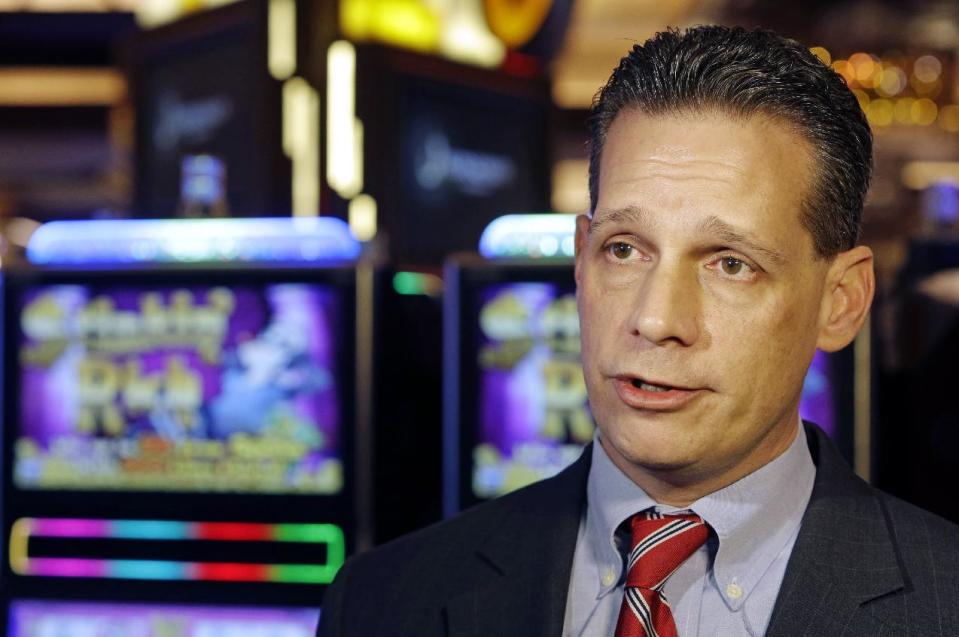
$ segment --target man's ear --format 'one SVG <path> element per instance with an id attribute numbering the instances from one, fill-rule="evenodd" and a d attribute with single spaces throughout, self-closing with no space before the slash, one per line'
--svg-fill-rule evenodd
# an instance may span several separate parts
<path id="1" fill-rule="evenodd" d="M 582 264 L 585 258 L 590 220 L 587 215 L 583 214 L 577 216 L 576 220 L 575 239 L 575 262 L 574 277 L 578 287 L 581 282 L 581 274 Z"/>
<path id="2" fill-rule="evenodd" d="M 872 250 L 865 246 L 858 246 L 836 256 L 828 269 L 821 307 L 819 336 L 816 347 L 827 352 L 834 352 L 848 345 L 857 335 L 868 314 L 874 296 L 875 282 Z"/>

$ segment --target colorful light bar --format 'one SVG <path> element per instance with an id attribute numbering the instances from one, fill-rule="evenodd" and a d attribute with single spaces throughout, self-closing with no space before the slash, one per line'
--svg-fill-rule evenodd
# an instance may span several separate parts
<path id="1" fill-rule="evenodd" d="M 127 601 L 105 601 L 101 602 L 25 599 L 12 599 L 9 603 L 6 637 L 91 637 L 96 636 L 179 637 L 315 637 L 320 613 L 318 608 L 253 606 L 248 599 L 241 605 L 200 605 L 193 603 L 178 605 L 155 603 L 131 603 Z"/>
<path id="2" fill-rule="evenodd" d="M 230 581 L 326 584 L 331 583 L 345 558 L 345 542 L 342 528 L 331 524 L 280 524 L 125 520 L 21 518 L 12 525 L 10 541 L 10 561 L 12 571 L 23 576 L 73 577 L 154 580 Z M 117 539 L 155 541 L 207 540 L 220 541 L 258 541 L 327 544 L 327 564 L 266 564 L 180 561 L 31 557 L 28 550 L 30 537 L 44 537 L 82 539 Z"/>
<path id="3" fill-rule="evenodd" d="M 96 265 L 162 262 L 173 263 L 240 262 L 310 263 L 354 260 L 360 255 L 360 245 L 345 222 L 333 217 L 309 218 L 276 217 L 267 218 L 54 221 L 43 225 L 33 234 L 27 246 L 27 257 L 33 263 L 41 265 Z"/>
<path id="4" fill-rule="evenodd" d="M 512 214 L 502 216 L 492 221 L 486 228 L 481 237 L 479 247 L 480 254 L 490 259 L 503 258 L 564 259 L 575 257 L 575 221 L 577 214 L 553 214 Z"/>

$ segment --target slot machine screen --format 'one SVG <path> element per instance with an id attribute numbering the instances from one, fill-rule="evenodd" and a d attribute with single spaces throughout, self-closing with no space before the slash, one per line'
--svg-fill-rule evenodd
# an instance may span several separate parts
<path id="1" fill-rule="evenodd" d="M 14 600 L 10 606 L 7 637 L 178 637 L 314 637 L 319 613 L 315 610 L 299 608 L 263 608 L 251 607 L 237 608 L 213 606 L 134 604 L 28 600 Z"/>
<path id="2" fill-rule="evenodd" d="M 581 370 L 578 321 L 574 292 L 569 286 L 552 282 L 519 282 L 481 286 L 474 291 L 474 299 L 479 309 L 475 364 L 479 370 L 479 439 L 473 450 L 472 493 L 479 498 L 495 497 L 556 473 L 573 462 L 592 437 L 594 427 L 586 398 L 586 389 Z"/>
<path id="3" fill-rule="evenodd" d="M 587 400 L 580 359 L 579 332 L 572 268 L 567 264 L 481 264 L 448 265 L 445 316 L 445 449 L 444 512 L 448 514 L 482 500 L 495 497 L 553 475 L 573 462 L 592 438 L 594 427 Z"/>
<path id="4" fill-rule="evenodd" d="M 328 285 L 303 282 L 206 284 L 200 279 L 179 285 L 111 282 L 27 285 L 15 301 L 16 337 L 13 341 L 19 363 L 13 482 L 21 490 L 229 492 L 331 495 L 342 489 L 341 409 L 336 366 L 342 317 L 338 290 Z"/>

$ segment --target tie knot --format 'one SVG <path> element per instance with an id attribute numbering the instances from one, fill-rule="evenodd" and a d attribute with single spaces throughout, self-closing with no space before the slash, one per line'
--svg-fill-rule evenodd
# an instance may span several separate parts
<path id="1" fill-rule="evenodd" d="M 696 551 L 704 544 L 708 536 L 708 528 L 702 518 L 694 514 L 665 515 L 650 511 L 634 514 L 629 520 L 631 533 L 631 549 L 627 564 L 627 587 L 636 587 L 659 590 L 671 574 Z"/>

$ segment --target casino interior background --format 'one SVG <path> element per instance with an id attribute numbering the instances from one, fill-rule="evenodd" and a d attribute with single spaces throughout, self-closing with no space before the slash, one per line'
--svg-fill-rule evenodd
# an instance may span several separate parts
<path id="1" fill-rule="evenodd" d="M 854 344 L 839 354 L 817 356 L 804 387 L 803 415 L 824 426 L 859 473 L 884 489 L 959 522 L 959 409 L 952 399 L 959 348 L 959 4 L 942 0 L 0 0 L 0 255 L 3 277 L 2 610 L 6 635 L 201 635 L 312 635 L 324 589 L 346 556 L 552 473 L 571 462 L 593 431 L 581 375 L 571 268 L 571 218 L 587 207 L 585 121 L 591 98 L 628 46 L 667 26 L 718 23 L 768 27 L 808 43 L 852 87 L 876 133 L 876 170 L 865 213 L 864 241 L 876 252 L 879 288 L 872 320 Z"/>

